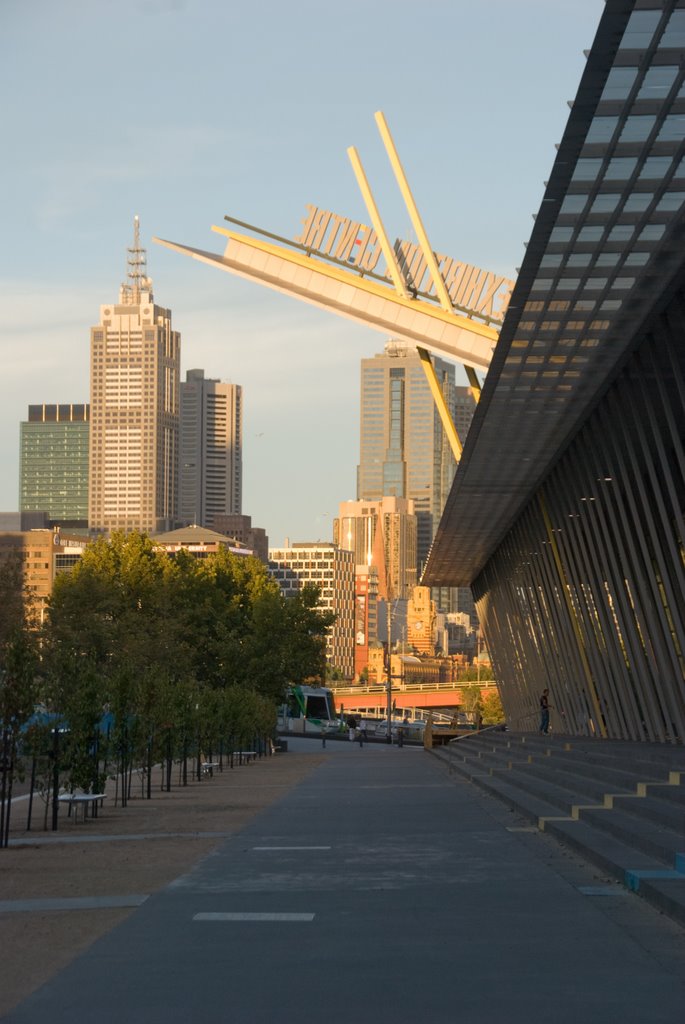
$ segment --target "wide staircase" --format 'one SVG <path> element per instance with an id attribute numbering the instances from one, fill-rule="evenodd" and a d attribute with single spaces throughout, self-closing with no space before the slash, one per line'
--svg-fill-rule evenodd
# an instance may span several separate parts
<path id="1" fill-rule="evenodd" d="M 650 744 L 485 730 L 434 748 L 431 752 L 449 768 L 501 800 L 528 821 L 571 848 L 685 927 L 685 749 Z"/>

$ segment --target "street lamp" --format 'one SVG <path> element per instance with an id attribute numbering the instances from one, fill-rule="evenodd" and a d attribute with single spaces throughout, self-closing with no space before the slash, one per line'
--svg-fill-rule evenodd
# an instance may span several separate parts
<path id="1" fill-rule="evenodd" d="M 392 706 L 392 665 L 391 661 L 392 639 L 392 606 L 390 598 L 390 593 L 388 593 L 387 604 L 387 678 L 386 682 L 387 700 L 387 728 L 386 743 L 392 744 L 392 722 L 391 718 Z"/>

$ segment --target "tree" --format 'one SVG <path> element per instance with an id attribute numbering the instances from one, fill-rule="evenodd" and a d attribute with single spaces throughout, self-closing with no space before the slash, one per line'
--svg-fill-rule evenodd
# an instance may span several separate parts
<path id="1" fill-rule="evenodd" d="M 288 641 L 284 650 L 285 663 L 284 670 L 286 681 L 291 685 L 301 684 L 313 676 L 325 680 L 325 655 L 327 630 L 335 623 L 336 615 L 331 611 L 320 611 L 319 606 L 321 593 L 319 588 L 308 583 L 295 595 L 285 602 L 288 629 L 287 633 Z"/>
<path id="2" fill-rule="evenodd" d="M 11 554 L 0 556 L 0 658 L 2 658 L 6 645 L 17 630 L 23 628 L 26 619 L 23 569 L 21 558 L 18 552 L 12 552 Z"/>
<path id="3" fill-rule="evenodd" d="M 474 681 L 483 683 L 486 682 L 492 682 L 494 679 L 492 668 L 490 665 L 483 665 L 479 666 L 470 666 L 459 671 L 458 682 Z"/>
<path id="4" fill-rule="evenodd" d="M 498 689 L 490 689 L 482 696 L 483 723 L 487 725 L 499 724 L 505 721 L 505 715 Z"/>
<path id="5" fill-rule="evenodd" d="M 481 688 L 476 684 L 470 684 L 463 688 L 462 693 L 464 709 L 467 713 L 479 714 L 482 710 L 481 697 Z"/>
<path id="6" fill-rule="evenodd" d="M 188 758 L 221 741 L 219 719 L 225 720 L 229 733 L 246 738 L 262 733 L 262 724 L 283 699 L 288 685 L 322 674 L 325 661 L 325 635 L 336 616 L 318 609 L 319 589 L 309 586 L 287 601 L 259 559 L 236 556 L 224 549 L 203 560 L 182 551 L 173 559 L 158 550 L 146 535 L 115 533 L 109 541 L 102 539 L 89 546 L 72 574 L 57 579 L 43 636 L 43 652 L 52 674 L 51 707 L 76 724 L 72 737 L 82 745 L 80 758 L 69 748 L 73 778 L 82 779 L 93 742 L 87 739 L 94 720 L 107 707 L 113 717 L 111 737 L 116 753 L 119 775 L 129 774 L 133 764 L 149 765 L 154 754 L 166 761 L 169 787 L 172 757 L 181 757 L 185 782 Z M 216 692 L 231 690 L 226 705 L 216 702 Z"/>
<path id="7" fill-rule="evenodd" d="M 33 712 L 37 694 L 37 656 L 34 632 L 30 628 L 24 584 L 23 568 L 19 556 L 11 556 L 0 559 L 0 848 L 7 845 L 10 820 L 13 782 L 22 769 L 18 754 L 21 733 Z"/>

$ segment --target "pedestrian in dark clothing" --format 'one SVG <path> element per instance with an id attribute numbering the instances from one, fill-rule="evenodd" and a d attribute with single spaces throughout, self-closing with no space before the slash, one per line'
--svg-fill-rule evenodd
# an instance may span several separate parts
<path id="1" fill-rule="evenodd" d="M 546 687 L 540 697 L 540 734 L 549 734 L 550 716 L 549 691 Z"/>

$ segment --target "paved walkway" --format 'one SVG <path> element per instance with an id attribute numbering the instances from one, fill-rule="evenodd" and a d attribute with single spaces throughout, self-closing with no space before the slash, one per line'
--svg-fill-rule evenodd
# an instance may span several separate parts
<path id="1" fill-rule="evenodd" d="M 682 931 L 620 887 L 609 883 L 542 834 L 532 831 L 495 801 L 479 794 L 469 783 L 449 780 L 438 762 L 419 749 L 328 742 L 325 760 L 317 770 L 168 888 L 150 897 L 125 921 L 4 1018 L 10 1024 L 86 1022 L 139 1024 L 207 1022 L 322 1024 L 417 1022 L 428 1024 L 529 1024 L 549 1021 L 558 1024 L 676 1024 L 685 1005 L 685 955 Z M 290 739 L 290 748 L 321 754 L 320 743 Z"/>

